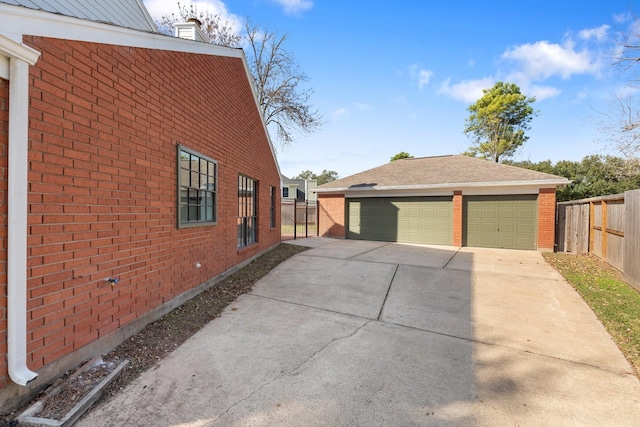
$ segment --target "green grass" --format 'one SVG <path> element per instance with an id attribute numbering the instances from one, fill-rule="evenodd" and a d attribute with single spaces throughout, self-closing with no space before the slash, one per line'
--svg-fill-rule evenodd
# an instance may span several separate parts
<path id="1" fill-rule="evenodd" d="M 636 374 L 640 373 L 640 292 L 622 280 L 621 273 L 606 263 L 593 256 L 552 253 L 544 254 L 547 261 L 566 278 L 591 308 L 617 344 L 619 348 L 635 369 Z"/>

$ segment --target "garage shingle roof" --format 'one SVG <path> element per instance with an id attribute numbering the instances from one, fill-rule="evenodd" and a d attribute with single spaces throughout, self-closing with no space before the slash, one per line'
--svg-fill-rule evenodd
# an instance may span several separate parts
<path id="1" fill-rule="evenodd" d="M 317 187 L 318 192 L 326 192 L 350 190 L 398 188 L 438 188 L 462 186 L 501 185 L 544 185 L 553 186 L 569 184 L 571 182 L 563 177 L 461 155 L 444 156 L 404 159 L 394 161 Z"/>

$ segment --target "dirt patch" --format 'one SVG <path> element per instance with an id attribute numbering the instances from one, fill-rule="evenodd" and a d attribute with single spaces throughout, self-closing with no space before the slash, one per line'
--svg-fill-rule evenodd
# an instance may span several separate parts
<path id="1" fill-rule="evenodd" d="M 280 244 L 210 289 L 193 298 L 133 336 L 103 357 L 106 363 L 128 359 L 130 363 L 119 376 L 105 391 L 95 406 L 99 406 L 115 395 L 143 372 L 151 368 L 212 320 L 219 316 L 224 309 L 239 296 L 250 291 L 255 283 L 284 261 L 294 255 L 308 249 L 300 246 Z M 74 376 L 76 370 L 65 373 L 61 381 L 70 386 L 60 393 L 51 410 L 50 417 L 60 419 L 82 398 L 81 394 L 90 392 L 90 388 L 84 392 L 84 386 L 69 382 Z M 32 404 L 44 397 L 44 391 L 38 398 L 8 416 L 0 417 L 0 427 L 12 427 L 17 425 L 16 417 Z M 96 384 L 105 376 L 110 373 L 106 371 L 100 372 L 96 370 L 95 374 L 83 375 L 83 380 L 87 385 L 90 381 Z"/>

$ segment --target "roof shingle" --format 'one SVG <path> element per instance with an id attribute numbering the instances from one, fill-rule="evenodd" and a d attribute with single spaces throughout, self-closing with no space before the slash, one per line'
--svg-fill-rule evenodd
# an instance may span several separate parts
<path id="1" fill-rule="evenodd" d="M 559 185 L 568 184 L 570 181 L 563 177 L 461 155 L 400 159 L 317 187 L 318 191 L 372 189 L 384 189 L 385 187 L 400 188 L 443 187 L 459 185 L 498 184 L 538 184 Z"/>

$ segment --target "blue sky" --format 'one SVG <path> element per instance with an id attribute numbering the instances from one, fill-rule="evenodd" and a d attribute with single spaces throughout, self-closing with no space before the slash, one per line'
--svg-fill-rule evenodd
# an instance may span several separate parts
<path id="1" fill-rule="evenodd" d="M 393 2 L 354 0 L 212 0 L 193 3 L 219 14 L 239 28 L 244 16 L 259 25 L 289 36 L 286 47 L 295 57 L 300 67 L 310 78 L 309 85 L 314 91 L 312 102 L 322 115 L 325 123 L 319 132 L 301 137 L 291 146 L 277 149 L 282 173 L 291 177 L 306 169 L 318 173 L 325 169 L 333 170 L 343 177 L 386 163 L 396 152 L 405 151 L 417 157 L 461 153 L 471 144 L 463 132 L 468 107 L 498 80 L 517 83 L 527 96 L 537 96 L 535 107 L 540 113 L 531 123 L 530 138 L 516 160 L 579 160 L 590 154 L 617 154 L 606 145 L 606 135 L 597 130 L 615 95 L 623 91 L 629 80 L 612 66 L 616 39 L 633 25 L 634 1 L 604 0 L 515 2 L 511 1 L 430 1 L 400 0 Z M 172 0 L 144 0 L 154 20 L 176 10 L 176 2 Z"/>

